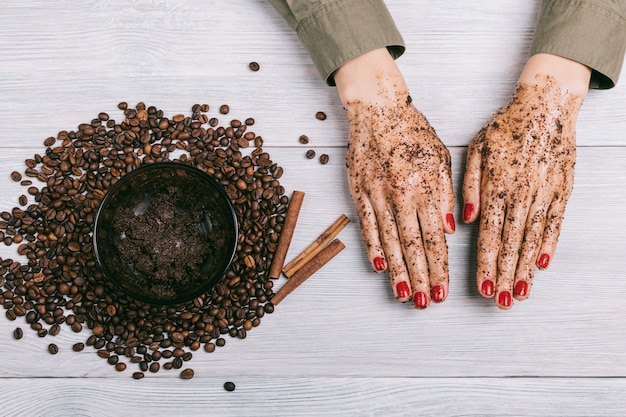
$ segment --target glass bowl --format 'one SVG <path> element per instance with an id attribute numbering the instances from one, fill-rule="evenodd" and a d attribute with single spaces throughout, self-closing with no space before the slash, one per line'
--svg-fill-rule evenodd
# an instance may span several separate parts
<path id="1" fill-rule="evenodd" d="M 127 295 L 151 304 L 178 304 L 191 300 L 212 289 L 222 278 L 230 266 L 236 250 L 238 233 L 237 219 L 232 203 L 221 185 L 209 174 L 189 165 L 175 162 L 161 162 L 143 165 L 124 175 L 107 191 L 96 214 L 93 237 L 95 256 L 100 268 L 107 278 Z"/>

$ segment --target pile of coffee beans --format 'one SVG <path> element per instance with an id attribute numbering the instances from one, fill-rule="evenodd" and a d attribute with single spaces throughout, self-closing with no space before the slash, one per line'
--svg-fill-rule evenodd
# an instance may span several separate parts
<path id="1" fill-rule="evenodd" d="M 0 239 L 8 246 L 17 245 L 17 253 L 27 261 L 0 259 L 0 302 L 5 307 L 8 321 L 24 317 L 27 325 L 41 337 L 58 335 L 63 326 L 77 333 L 89 333 L 84 341 L 74 344 L 72 351 L 79 352 L 89 346 L 118 371 L 124 371 L 130 363 L 140 368 L 133 373 L 134 378 L 142 378 L 145 372 L 157 372 L 161 369 L 182 369 L 197 350 L 211 352 L 226 343 L 226 336 L 243 339 L 250 330 L 259 325 L 265 314 L 272 313 L 273 282 L 266 277 L 282 228 L 289 200 L 279 181 L 283 171 L 262 148 L 263 139 L 248 129 L 255 123 L 251 117 L 243 121 L 235 119 L 223 124 L 215 117 L 208 117 L 209 105 L 194 104 L 189 115 L 178 114 L 170 118 L 157 108 L 140 103 L 132 108 L 123 102 L 117 106 L 123 113 L 122 121 L 117 122 L 104 112 L 72 131 L 63 131 L 46 139 L 43 152 L 26 160 L 24 173 L 12 172 L 11 178 L 25 187 L 27 193 L 19 198 L 21 206 L 0 213 Z M 163 161 L 171 161 L 192 165 L 211 174 L 225 189 L 233 203 L 238 217 L 239 239 L 236 254 L 231 267 L 220 283 L 210 291 L 185 304 L 170 306 L 154 306 L 130 298 L 108 282 L 97 266 L 92 243 L 93 223 L 99 205 L 110 186 L 127 173 L 142 165 Z M 229 113 L 229 107 L 223 104 L 219 109 L 220 117 Z M 23 336 L 23 330 L 18 326 L 13 334 L 17 340 Z M 188 379 L 194 374 L 188 367 L 180 377 Z M 58 353 L 58 347 L 50 343 L 50 353 Z"/>

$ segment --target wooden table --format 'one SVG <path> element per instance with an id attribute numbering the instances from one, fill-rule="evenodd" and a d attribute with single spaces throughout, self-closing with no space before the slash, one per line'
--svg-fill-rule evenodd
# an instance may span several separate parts
<path id="1" fill-rule="evenodd" d="M 210 1 L 188 0 L 25 1 L 5 0 L 0 6 L 0 210 L 11 210 L 24 190 L 9 178 L 13 169 L 24 170 L 24 160 L 43 150 L 43 140 L 59 131 L 73 129 L 104 111 L 119 117 L 117 102 L 144 103 L 163 109 L 167 114 L 188 113 L 193 103 L 209 103 L 215 115 L 220 104 L 229 103 L 232 118 L 255 117 L 254 131 L 265 139 L 265 148 L 286 172 L 281 180 L 288 193 L 301 189 L 306 195 L 288 258 L 295 256 L 343 212 L 353 221 L 339 236 L 348 248 L 293 293 L 242 340 L 233 339 L 213 353 L 197 352 L 190 364 L 197 376 L 183 381 L 175 371 L 163 371 L 133 381 L 130 370 L 119 374 L 89 348 L 74 354 L 70 345 L 87 337 L 65 329 L 56 337 L 40 338 L 28 328 L 22 341 L 13 340 L 12 332 L 21 322 L 0 318 L 0 414 L 8 416 L 199 415 L 413 415 L 610 416 L 626 414 L 626 288 L 624 255 L 626 222 L 626 73 L 615 90 L 590 92 L 579 118 L 576 184 L 567 211 L 557 255 L 548 271 L 537 273 L 531 298 L 505 313 L 477 294 L 474 283 L 476 227 L 459 224 L 456 233 L 448 238 L 452 289 L 446 302 L 420 311 L 394 301 L 386 276 L 371 272 L 345 178 L 346 120 L 335 89 L 323 85 L 300 42 L 267 2 L 259 0 Z M 427 116 L 451 151 L 458 202 L 467 143 L 494 111 L 507 101 L 526 58 L 540 1 L 489 0 L 480 2 L 461 0 L 443 2 L 391 0 L 387 3 L 408 44 L 408 51 L 399 61 L 417 105 Z M 307 148 L 331 156 L 328 165 L 304 158 Z M 0 257 L 15 256 L 14 247 L 1 246 Z M 56 356 L 47 352 L 47 345 L 53 340 L 61 350 Z M 236 390 L 228 393 L 222 386 L 227 380 L 236 383 Z M 297 142 L 301 133 L 310 136 L 309 146 Z M 251 60 L 261 64 L 258 73 L 247 68 Z M 316 111 L 325 111 L 328 120 L 316 120 Z"/>

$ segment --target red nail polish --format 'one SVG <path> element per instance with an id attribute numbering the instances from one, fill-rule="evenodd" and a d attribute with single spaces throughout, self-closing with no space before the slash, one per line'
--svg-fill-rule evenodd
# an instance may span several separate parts
<path id="1" fill-rule="evenodd" d="M 506 307 L 510 307 L 512 302 L 511 292 L 507 291 L 503 291 L 501 292 L 500 292 L 498 297 L 498 301 L 500 305 Z"/>
<path id="2" fill-rule="evenodd" d="M 426 293 L 422 292 L 416 292 L 413 297 L 413 301 L 415 308 L 420 309 L 425 309 L 428 305 L 428 298 Z"/>
<path id="3" fill-rule="evenodd" d="M 438 303 L 443 301 L 445 297 L 445 290 L 443 286 L 441 285 L 435 285 L 431 290 L 431 298 L 434 302 Z"/>
<path id="4" fill-rule="evenodd" d="M 410 290 L 408 285 L 406 282 L 402 281 L 403 282 L 399 282 L 396 286 L 396 289 L 397 297 L 402 299 L 408 297 L 410 294 Z"/>
<path id="5" fill-rule="evenodd" d="M 380 272 L 385 270 L 385 262 L 383 258 L 381 257 L 377 257 L 375 258 L 374 258 L 373 262 L 375 270 Z"/>
<path id="6" fill-rule="evenodd" d="M 515 295 L 521 296 L 523 297 L 527 295 L 528 293 L 528 283 L 525 281 L 518 281 L 514 288 L 514 291 Z"/>
<path id="7" fill-rule="evenodd" d="M 491 279 L 487 279 L 482 282 L 481 287 L 481 292 L 483 296 L 488 297 L 492 297 L 494 294 L 494 283 Z"/>
<path id="8" fill-rule="evenodd" d="M 469 221 L 469 220 L 472 216 L 474 212 L 474 205 L 470 203 L 466 203 L 464 207 L 464 209 L 463 218 L 465 222 Z"/>
<path id="9" fill-rule="evenodd" d="M 446 216 L 446 221 L 448 225 L 449 228 L 453 231 L 455 231 L 455 221 L 454 217 L 452 213 L 448 213 Z"/>
<path id="10" fill-rule="evenodd" d="M 548 266 L 550 261 L 550 257 L 549 255 L 544 253 L 539 258 L 537 262 L 537 266 L 541 269 L 546 269 Z"/>

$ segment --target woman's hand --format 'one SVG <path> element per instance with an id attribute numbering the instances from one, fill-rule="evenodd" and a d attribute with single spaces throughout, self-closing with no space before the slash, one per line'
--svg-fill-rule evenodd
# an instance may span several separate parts
<path id="1" fill-rule="evenodd" d="M 414 307 L 421 309 L 426 308 L 431 301 L 442 302 L 448 294 L 448 263 L 447 246 L 444 233 L 454 233 L 455 225 L 453 214 L 454 198 L 452 186 L 450 154 L 424 116 L 413 105 L 403 78 L 394 61 L 384 48 L 365 54 L 343 65 L 334 76 L 350 125 L 347 161 L 349 186 L 358 212 L 369 258 L 373 269 L 378 272 L 388 270 L 394 296 L 401 302 L 412 300 Z"/>
<path id="2" fill-rule="evenodd" d="M 509 104 L 499 110 L 469 144 L 463 190 L 465 222 L 473 222 L 480 215 L 477 263 L 477 290 L 485 297 L 494 297 L 498 308 L 510 309 L 514 298 L 522 301 L 529 296 L 535 268 L 545 269 L 553 259 L 566 206 L 573 184 L 576 146 L 575 139 L 575 126 L 577 115 L 588 88 L 590 70 L 578 63 L 559 57 L 541 54 L 531 57 L 523 72 L 515 92 Z"/>

